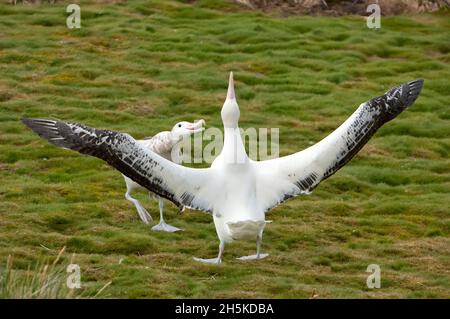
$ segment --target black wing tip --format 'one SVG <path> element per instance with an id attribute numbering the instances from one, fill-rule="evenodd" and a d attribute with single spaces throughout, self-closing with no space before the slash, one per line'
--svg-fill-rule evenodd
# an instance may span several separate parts
<path id="1" fill-rule="evenodd" d="M 31 128 L 31 127 L 35 121 L 37 119 L 27 118 L 22 118 L 21 121 L 23 124 Z"/>
<path id="2" fill-rule="evenodd" d="M 46 119 L 38 118 L 22 118 L 21 121 L 22 123 L 31 128 L 38 126 L 47 125 L 51 124 L 52 125 L 59 121 L 57 120 Z"/>
<path id="3" fill-rule="evenodd" d="M 61 133 L 58 128 L 58 123 L 62 123 L 60 121 L 47 119 L 31 118 L 22 118 L 21 120 L 23 124 L 30 128 L 31 130 L 42 138 L 57 146 L 62 147 L 66 147 L 65 143 L 62 139 Z"/>
<path id="4" fill-rule="evenodd" d="M 397 86 L 393 88 L 386 92 L 382 99 L 384 102 L 385 107 L 384 111 L 383 124 L 393 119 L 406 109 L 412 105 L 416 100 L 420 94 L 424 83 L 424 79 L 418 79 Z M 379 101 L 375 103 L 379 103 Z"/>
<path id="5" fill-rule="evenodd" d="M 36 131 L 37 128 L 41 126 L 42 119 L 32 118 L 22 118 L 21 121 L 22 123 L 34 131 Z"/>
<path id="6" fill-rule="evenodd" d="M 420 94 L 424 84 L 424 80 L 422 79 L 416 79 L 418 80 L 411 81 L 405 84 L 404 85 L 405 91 L 406 97 L 405 95 L 406 100 L 405 103 L 406 107 L 407 107 L 413 104 Z"/>

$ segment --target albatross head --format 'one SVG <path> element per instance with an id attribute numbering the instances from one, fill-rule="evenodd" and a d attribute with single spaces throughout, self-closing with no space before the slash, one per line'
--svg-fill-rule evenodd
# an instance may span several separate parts
<path id="1" fill-rule="evenodd" d="M 237 103 L 235 94 L 234 85 L 233 74 L 234 73 L 230 72 L 229 82 L 227 96 L 222 108 L 221 113 L 223 124 L 225 128 L 237 128 L 240 115 L 239 107 Z"/>
<path id="2" fill-rule="evenodd" d="M 181 138 L 203 131 L 204 129 L 203 125 L 205 125 L 205 121 L 202 119 L 195 122 L 189 122 L 185 121 L 179 122 L 175 124 L 171 131 L 172 138 L 176 141 L 182 140 L 181 139 Z"/>

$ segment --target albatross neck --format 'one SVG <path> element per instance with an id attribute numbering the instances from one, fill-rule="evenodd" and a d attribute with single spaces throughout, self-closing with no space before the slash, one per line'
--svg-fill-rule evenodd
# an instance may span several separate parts
<path id="1" fill-rule="evenodd" d="M 246 153 L 244 145 L 241 137 L 240 130 L 238 126 L 234 127 L 224 127 L 224 145 L 222 153 L 224 156 L 227 164 L 244 164 L 248 162 L 248 157 Z"/>

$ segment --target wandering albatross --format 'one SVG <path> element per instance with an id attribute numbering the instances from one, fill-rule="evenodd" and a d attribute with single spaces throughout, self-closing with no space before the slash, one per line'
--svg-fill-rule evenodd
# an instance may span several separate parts
<path id="1" fill-rule="evenodd" d="M 193 123 L 185 121 L 177 122 L 170 131 L 164 131 L 160 132 L 154 136 L 146 138 L 142 140 L 136 140 L 138 143 L 165 158 L 177 164 L 181 164 L 181 160 L 180 151 L 181 153 L 180 143 L 183 138 L 202 131 L 204 130 L 205 121 L 202 119 Z M 148 224 L 152 220 L 152 217 L 137 199 L 131 197 L 131 192 L 136 189 L 145 188 L 123 174 L 127 189 L 125 196 L 126 199 L 134 204 L 137 210 L 139 216 L 144 223 Z M 156 195 L 159 204 L 160 220 L 158 224 L 152 227 L 152 230 L 157 231 L 174 232 L 182 230 L 166 223 L 163 216 L 164 202 L 162 197 Z M 155 194 L 150 191 L 149 194 L 151 198 L 155 197 Z"/>
<path id="2" fill-rule="evenodd" d="M 211 213 L 220 243 L 218 257 L 210 259 L 194 259 L 206 263 L 221 263 L 225 244 L 234 240 L 249 239 L 256 240 L 257 250 L 255 255 L 243 257 L 242 259 L 260 259 L 268 255 L 260 252 L 263 231 L 266 224 L 265 213 L 288 199 L 301 194 L 308 194 L 322 181 L 334 174 L 356 154 L 382 125 L 393 119 L 414 102 L 422 89 L 423 80 L 416 80 L 392 88 L 383 95 L 362 103 L 354 113 L 336 130 L 319 142 L 304 150 L 284 157 L 263 161 L 254 161 L 248 158 L 241 137 L 238 125 L 240 113 L 234 90 L 233 73 L 230 74 L 227 96 L 221 111 L 221 115 L 224 128 L 224 143 L 222 151 L 215 159 L 210 168 L 191 168 L 178 165 L 143 147 L 129 135 L 112 131 L 92 128 L 81 124 L 45 119 L 23 119 L 23 122 L 44 139 L 57 146 L 100 158 L 140 185 L 181 207 L 183 206 Z"/>

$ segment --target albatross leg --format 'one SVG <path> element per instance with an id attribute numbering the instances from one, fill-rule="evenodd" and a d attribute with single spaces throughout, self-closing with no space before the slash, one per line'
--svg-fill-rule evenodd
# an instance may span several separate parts
<path id="1" fill-rule="evenodd" d="M 217 264 L 221 263 L 222 260 L 221 259 L 224 249 L 225 243 L 222 241 L 220 241 L 219 249 L 219 253 L 217 258 L 205 259 L 194 257 L 192 258 L 196 261 L 209 264 Z"/>
<path id="2" fill-rule="evenodd" d="M 269 254 L 262 254 L 260 253 L 260 249 L 262 241 L 262 236 L 258 234 L 256 242 L 257 246 L 257 252 L 255 255 L 243 256 L 236 259 L 243 260 L 253 260 L 266 258 Z"/>
<path id="3" fill-rule="evenodd" d="M 160 197 L 158 197 L 159 202 L 160 218 L 160 222 L 156 225 L 152 227 L 152 230 L 156 231 L 173 232 L 180 231 L 182 230 L 178 228 L 165 223 L 164 219 L 163 214 L 164 203 L 162 198 Z"/>
<path id="4" fill-rule="evenodd" d="M 127 191 L 125 194 L 125 198 L 134 204 L 138 212 L 139 216 L 144 223 L 148 224 L 149 222 L 153 220 L 151 216 L 141 204 L 138 200 L 132 197 L 131 197 L 130 193 L 132 189 L 128 187 L 128 183 L 127 185 Z"/>

